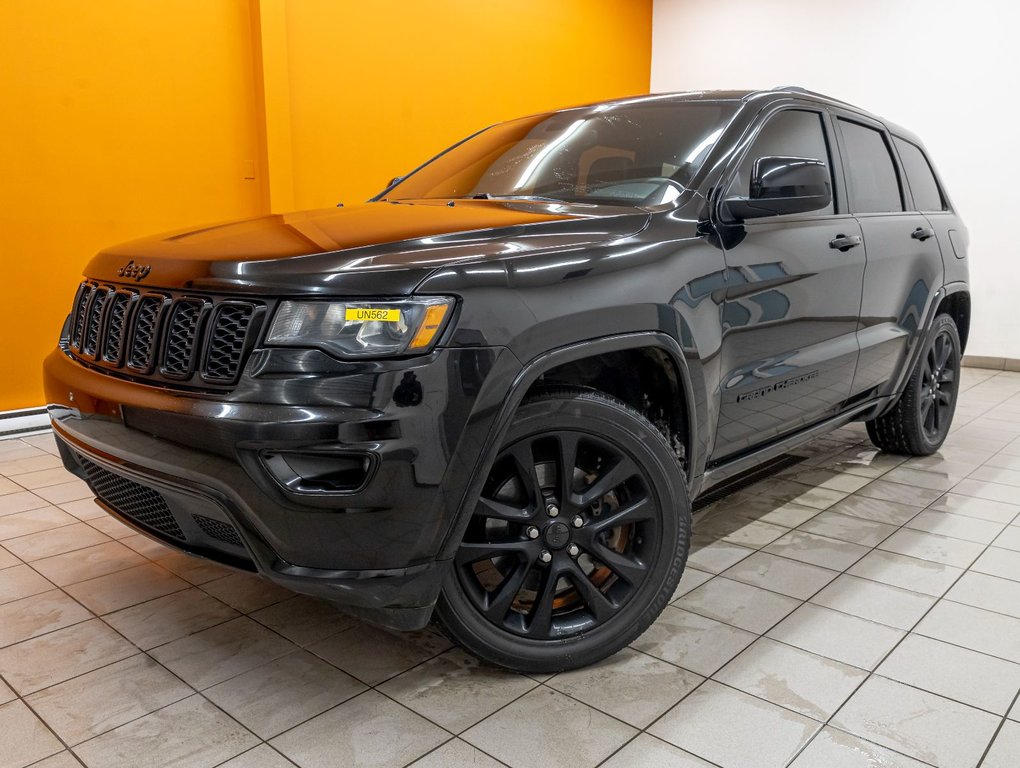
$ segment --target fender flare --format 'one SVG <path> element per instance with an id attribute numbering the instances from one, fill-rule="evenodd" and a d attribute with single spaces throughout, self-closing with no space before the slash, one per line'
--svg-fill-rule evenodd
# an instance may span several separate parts
<path id="1" fill-rule="evenodd" d="M 699 421 L 690 369 L 685 355 L 677 340 L 666 332 L 648 331 L 615 335 L 588 340 L 555 349 L 533 358 L 519 371 L 511 385 L 486 440 L 485 448 L 475 464 L 471 479 L 457 506 L 456 519 L 442 545 L 437 559 L 442 561 L 452 558 L 470 519 L 468 511 L 472 509 L 515 413 L 531 387 L 542 374 L 560 365 L 603 353 L 643 348 L 656 348 L 666 352 L 677 367 L 681 385 L 683 388 L 688 447 L 690 452 L 688 463 L 693 469 L 703 457 L 695 457 L 695 438 Z"/>

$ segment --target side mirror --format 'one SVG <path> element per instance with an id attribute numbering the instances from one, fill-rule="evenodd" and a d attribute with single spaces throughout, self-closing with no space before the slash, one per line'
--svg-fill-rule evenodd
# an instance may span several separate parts
<path id="1" fill-rule="evenodd" d="M 756 159 L 753 165 L 749 197 L 730 197 L 723 201 L 723 207 L 728 216 L 736 221 L 776 215 L 809 212 L 826 208 L 832 201 L 830 174 L 826 164 L 816 159 L 793 157 L 767 156 Z"/>

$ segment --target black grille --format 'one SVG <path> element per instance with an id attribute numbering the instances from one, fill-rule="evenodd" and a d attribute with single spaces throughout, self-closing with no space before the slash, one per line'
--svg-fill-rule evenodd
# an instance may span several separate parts
<path id="1" fill-rule="evenodd" d="M 204 307 L 204 301 L 183 299 L 174 303 L 171 310 L 163 363 L 163 372 L 167 375 L 175 377 L 185 377 L 190 374 L 195 348 L 195 343 Z"/>
<path id="2" fill-rule="evenodd" d="M 119 363 L 122 355 L 125 323 L 132 296 L 126 293 L 118 292 L 112 295 L 103 346 L 102 359 L 107 362 Z"/>
<path id="3" fill-rule="evenodd" d="M 70 351 L 88 363 L 109 369 L 125 368 L 128 375 L 172 383 L 183 383 L 198 387 L 208 386 L 223 387 L 235 384 L 267 310 L 265 303 L 160 292 L 143 293 L 131 288 L 100 285 L 87 281 L 78 288 L 72 308 L 69 336 Z"/>
<path id="4" fill-rule="evenodd" d="M 164 298 L 157 296 L 143 296 L 140 300 L 134 324 L 129 355 L 128 365 L 140 371 L 146 372 L 151 369 L 155 352 L 154 348 L 157 337 L 158 324 L 164 303 Z"/>
<path id="5" fill-rule="evenodd" d="M 192 515 L 195 521 L 204 533 L 212 538 L 240 547 L 242 547 L 243 543 L 235 528 L 230 524 L 201 515 Z"/>
<path id="6" fill-rule="evenodd" d="M 210 380 L 233 382 L 239 371 L 245 347 L 245 342 L 255 307 L 249 304 L 230 303 L 221 305 L 217 310 L 213 320 L 205 366 L 205 377 Z"/>
<path id="7" fill-rule="evenodd" d="M 168 507 L 162 495 L 154 490 L 109 471 L 79 454 L 79 460 L 93 489 L 99 498 L 116 511 L 138 523 L 177 540 L 185 541 L 185 536 Z"/>

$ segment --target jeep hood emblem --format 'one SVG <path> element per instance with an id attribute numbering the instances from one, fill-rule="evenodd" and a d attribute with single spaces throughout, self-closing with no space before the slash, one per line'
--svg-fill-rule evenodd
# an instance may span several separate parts
<path id="1" fill-rule="evenodd" d="M 137 282 L 143 280 L 150 272 L 152 268 L 148 265 L 143 265 L 137 264 L 131 259 L 127 264 L 116 271 L 118 275 L 126 278 L 133 279 Z"/>

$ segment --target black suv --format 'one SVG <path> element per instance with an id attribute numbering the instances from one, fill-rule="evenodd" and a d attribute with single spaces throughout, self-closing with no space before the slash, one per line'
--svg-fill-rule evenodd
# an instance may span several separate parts
<path id="1" fill-rule="evenodd" d="M 691 499 L 805 441 L 857 419 L 881 449 L 920 456 L 939 449 L 953 417 L 970 314 L 965 230 L 916 136 L 844 103 L 792 87 L 763 92 L 697 92 L 634 98 L 533 116 L 481 130 L 390 185 L 368 204 L 258 218 L 127 243 L 102 252 L 89 263 L 57 348 L 45 361 L 46 390 L 55 433 L 66 466 L 87 481 L 108 513 L 169 545 L 250 571 L 393 628 L 421 628 L 436 614 L 453 638 L 484 659 L 522 671 L 557 671 L 598 661 L 638 637 L 671 599 L 685 566 L 691 532 Z"/>

